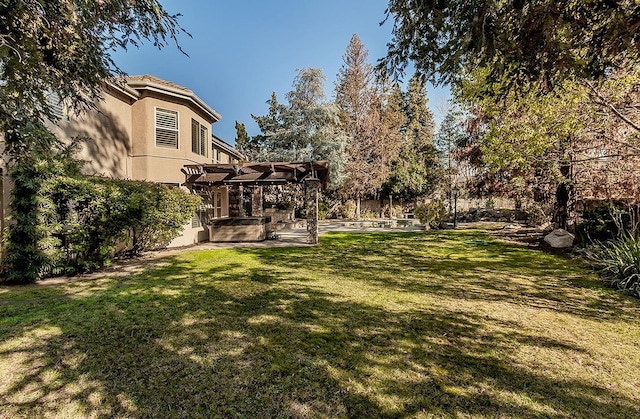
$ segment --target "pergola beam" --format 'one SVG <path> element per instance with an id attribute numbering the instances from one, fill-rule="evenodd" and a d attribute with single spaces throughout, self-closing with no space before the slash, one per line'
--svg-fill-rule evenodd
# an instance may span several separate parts
<path id="1" fill-rule="evenodd" d="M 325 161 L 314 161 L 312 162 L 258 162 L 230 164 L 207 164 L 185 165 L 182 170 L 186 177 L 185 182 L 187 186 L 195 185 L 218 186 L 233 184 L 240 184 L 247 186 L 254 184 L 285 183 L 301 183 L 308 179 L 313 178 L 318 180 L 320 189 L 327 189 L 329 181 L 329 164 Z"/>

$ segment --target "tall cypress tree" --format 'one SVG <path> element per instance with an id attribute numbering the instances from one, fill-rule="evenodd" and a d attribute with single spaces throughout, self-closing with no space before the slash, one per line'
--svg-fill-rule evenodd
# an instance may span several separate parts
<path id="1" fill-rule="evenodd" d="M 398 159 L 394 161 L 391 174 L 385 188 L 395 195 L 403 199 L 413 199 L 429 195 L 436 189 L 444 173 L 440 164 L 438 153 L 434 143 L 435 135 L 435 124 L 432 113 L 429 109 L 425 82 L 418 75 L 414 75 L 409 82 L 405 100 L 406 124 L 404 128 L 404 136 Z"/>

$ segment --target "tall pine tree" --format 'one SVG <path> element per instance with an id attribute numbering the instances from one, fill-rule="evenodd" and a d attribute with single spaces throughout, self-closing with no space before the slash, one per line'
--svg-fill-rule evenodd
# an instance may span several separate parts
<path id="1" fill-rule="evenodd" d="M 235 144 L 237 150 L 244 154 L 245 158 L 249 161 L 252 161 L 257 153 L 257 147 L 252 138 L 247 134 L 245 123 L 239 123 L 237 120 L 235 123 L 236 135 Z"/>
<path id="2" fill-rule="evenodd" d="M 354 33 L 343 57 L 344 63 L 337 76 L 335 91 L 336 101 L 341 110 L 340 116 L 349 140 L 347 149 L 346 178 L 342 189 L 344 194 L 356 199 L 356 218 L 360 216 L 361 200 L 363 195 L 377 193 L 387 176 L 391 161 L 397 153 L 397 145 L 399 141 L 399 132 L 402 117 L 398 117 L 396 104 L 389 93 L 388 84 L 375 85 L 372 66 L 368 61 L 368 53 L 358 36 Z"/>

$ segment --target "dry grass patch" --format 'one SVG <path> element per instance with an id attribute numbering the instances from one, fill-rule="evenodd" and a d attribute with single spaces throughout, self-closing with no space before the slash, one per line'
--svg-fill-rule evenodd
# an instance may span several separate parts
<path id="1" fill-rule="evenodd" d="M 638 417 L 640 402 L 640 302 L 599 286 L 596 279 L 575 262 L 539 252 L 501 243 L 478 231 L 378 234 L 332 234 L 322 238 L 319 247 L 194 251 L 167 258 L 138 273 L 0 289 L 0 403 L 0 417 L 360 417 Z"/>

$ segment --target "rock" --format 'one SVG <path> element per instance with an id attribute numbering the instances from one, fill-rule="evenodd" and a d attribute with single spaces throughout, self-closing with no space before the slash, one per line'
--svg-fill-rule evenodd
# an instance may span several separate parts
<path id="1" fill-rule="evenodd" d="M 554 248 L 568 248 L 572 246 L 574 239 L 574 235 L 563 229 L 555 229 L 544 237 L 544 241 Z"/>

